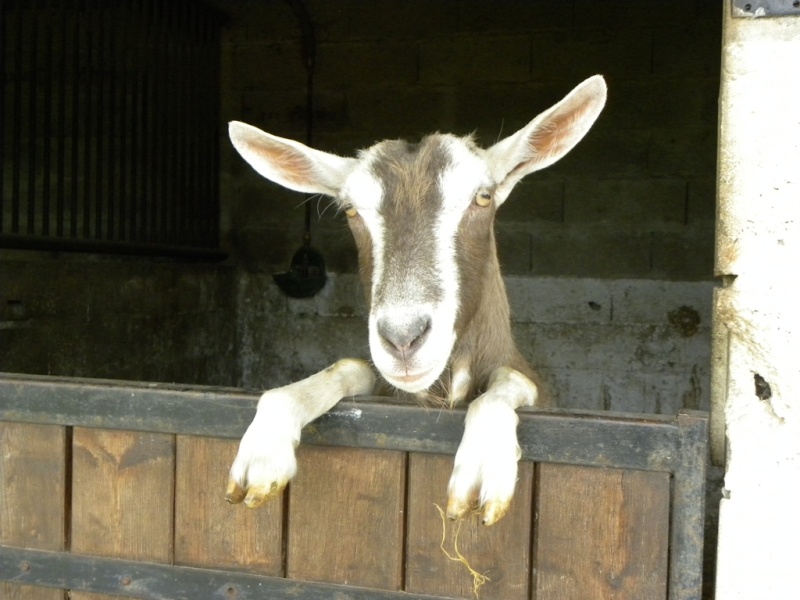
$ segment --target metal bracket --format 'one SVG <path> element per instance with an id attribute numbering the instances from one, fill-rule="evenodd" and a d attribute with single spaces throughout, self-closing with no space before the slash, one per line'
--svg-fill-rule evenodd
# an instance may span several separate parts
<path id="1" fill-rule="evenodd" d="M 800 0 L 732 0 L 732 17 L 748 18 L 773 17 L 796 15 L 800 15 Z"/>

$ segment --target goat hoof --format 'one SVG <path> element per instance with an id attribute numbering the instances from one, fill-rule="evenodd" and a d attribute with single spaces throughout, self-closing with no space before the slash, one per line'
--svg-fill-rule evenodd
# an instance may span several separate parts
<path id="1" fill-rule="evenodd" d="M 488 501 L 483 508 L 483 516 L 482 521 L 484 525 L 488 526 L 492 525 L 501 519 L 509 511 L 510 503 L 506 501 Z"/>
<path id="2" fill-rule="evenodd" d="M 236 481 L 231 479 L 228 484 L 225 496 L 226 501 L 232 504 L 239 504 L 246 498 L 247 491 L 240 486 Z"/>
<path id="3" fill-rule="evenodd" d="M 248 508 L 256 508 L 262 505 L 269 500 L 279 495 L 285 487 L 287 483 L 272 482 L 268 488 L 263 486 L 251 486 L 246 489 L 241 486 L 236 480 L 230 479 L 225 496 L 226 501 L 232 504 L 239 504 L 243 502 Z"/>
<path id="4" fill-rule="evenodd" d="M 472 512 L 475 506 L 474 502 L 463 500 L 452 495 L 448 500 L 447 510 L 446 515 L 449 520 L 463 520 Z"/>
<path id="5" fill-rule="evenodd" d="M 268 501 L 280 495 L 288 484 L 288 480 L 278 481 L 271 482 L 268 486 L 258 485 L 250 485 L 244 489 L 236 480 L 231 479 L 226 490 L 225 499 L 229 504 L 239 504 L 243 503 L 247 508 L 256 508 L 262 505 Z"/>
<path id="6" fill-rule="evenodd" d="M 273 482 L 269 488 L 258 486 L 250 487 L 244 500 L 244 504 L 249 508 L 256 508 L 262 505 L 269 500 L 279 495 L 285 487 L 286 483 L 281 484 L 277 482 Z"/>

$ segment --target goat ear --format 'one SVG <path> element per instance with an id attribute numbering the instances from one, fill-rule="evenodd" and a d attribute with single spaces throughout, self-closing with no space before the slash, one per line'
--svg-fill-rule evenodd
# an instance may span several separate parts
<path id="1" fill-rule="evenodd" d="M 339 194 L 344 181 L 356 162 L 355 159 L 341 157 L 313 149 L 298 142 L 269 134 L 245 123 L 233 121 L 229 123 L 229 135 L 233 145 L 245 160 L 262 176 L 287 188 L 306 193 L 320 193 L 335 197 Z"/>
<path id="2" fill-rule="evenodd" d="M 561 158 L 583 138 L 598 117 L 606 101 L 607 87 L 602 76 L 596 75 L 581 83 L 557 104 L 539 115 L 521 130 L 502 140 L 487 150 L 490 168 L 495 178 L 499 183 L 495 196 L 498 204 L 504 201 L 516 183 L 526 175 L 551 165 Z"/>

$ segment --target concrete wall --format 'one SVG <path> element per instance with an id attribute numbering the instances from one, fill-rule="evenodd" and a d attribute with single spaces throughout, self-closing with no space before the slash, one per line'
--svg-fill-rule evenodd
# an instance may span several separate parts
<path id="1" fill-rule="evenodd" d="M 797 568 L 797 543 L 800 533 L 797 499 L 800 494 L 800 369 L 797 362 L 800 345 L 800 319 L 797 315 L 800 293 L 793 277 L 800 257 L 800 183 L 797 176 L 800 159 L 800 120 L 797 109 L 797 82 L 800 77 L 800 15 L 758 19 L 738 18 L 726 11 L 723 56 L 723 80 L 721 102 L 719 212 L 716 267 L 728 285 L 717 291 L 715 304 L 714 393 L 716 418 L 725 420 L 714 430 L 717 453 L 727 452 L 724 496 L 721 500 L 717 590 L 718 600 L 771 598 L 777 600 L 797 599 L 800 588 L 800 573 Z"/>
<path id="2" fill-rule="evenodd" d="M 0 256 L 0 370 L 27 373 L 224 385 L 238 384 L 233 269 L 223 266 L 183 264 L 165 261 L 54 255 L 5 251 Z"/>
<path id="3" fill-rule="evenodd" d="M 306 3 L 318 34 L 314 146 L 346 155 L 385 137 L 415 138 L 435 130 L 475 134 L 484 146 L 514 131 L 595 72 L 605 74 L 609 85 L 608 107 L 586 139 L 560 163 L 523 181 L 499 212 L 498 233 L 501 261 L 508 280 L 518 341 L 565 406 L 672 413 L 682 406 L 708 408 L 720 25 L 718 3 L 692 0 L 666 3 L 613 2 L 483 2 L 466 0 L 382 2 L 313 0 Z M 313 238 L 336 277 L 317 300 L 298 302 L 282 298 L 267 274 L 285 270 L 302 237 L 304 197 L 284 191 L 256 175 L 223 141 L 223 191 L 227 244 L 244 271 L 239 282 L 239 322 L 242 383 L 254 387 L 284 383 L 327 365 L 338 355 L 367 355 L 362 299 L 355 277 L 357 259 L 347 226 L 325 199 L 314 200 Z M 304 73 L 298 24 L 286 1 L 239 0 L 222 3 L 230 18 L 223 45 L 223 119 L 244 120 L 281 136 L 304 140 Z M 682 329 L 682 318 L 698 325 Z"/>
<path id="4" fill-rule="evenodd" d="M 426 1 L 308 0 L 307 5 L 317 33 L 315 146 L 345 155 L 384 137 L 416 137 L 436 129 L 475 135 L 485 145 L 523 125 L 589 75 L 604 73 L 610 90 L 608 106 L 590 135 L 562 162 L 523 181 L 499 213 L 498 236 L 520 345 L 545 376 L 564 406 L 674 413 L 680 406 L 707 407 L 720 24 L 717 2 L 696 0 L 663 3 L 572 1 Z M 314 244 L 322 250 L 333 276 L 320 298 L 308 303 L 289 301 L 274 287 L 269 274 L 285 270 L 303 235 L 303 197 L 283 191 L 257 176 L 222 138 L 221 188 L 225 247 L 232 259 L 219 266 L 27 253 L 1 254 L 0 369 L 43 373 L 164 380 L 263 387 L 299 378 L 345 354 L 366 356 L 366 338 L 354 247 L 345 223 L 324 200 L 314 201 Z M 285 0 L 219 0 L 229 19 L 223 35 L 222 120 L 241 119 L 287 137 L 304 138 L 305 81 L 299 27 Z"/>
<path id="5" fill-rule="evenodd" d="M 607 280 L 576 278 L 537 278 L 513 276 L 506 278 L 517 341 L 540 372 L 562 406 L 591 409 L 674 414 L 681 408 L 709 408 L 709 345 L 712 283 L 704 282 L 666 282 L 647 280 Z M 242 378 L 248 387 L 262 388 L 285 384 L 325 367 L 337 356 L 368 357 L 366 314 L 360 283 L 356 275 L 333 275 L 321 293 L 312 299 L 287 299 L 276 287 L 269 276 L 245 273 L 239 281 L 239 335 Z"/>
<path id="6" fill-rule="evenodd" d="M 465 135 L 473 131 L 484 146 L 516 130 L 591 74 L 603 73 L 609 82 L 609 104 L 590 135 L 562 162 L 525 180 L 499 213 L 501 260 L 507 273 L 565 277 L 708 280 L 712 275 L 717 105 L 719 73 L 720 18 L 717 2 L 688 0 L 664 3 L 572 1 L 541 1 L 413 0 L 384 2 L 313 0 L 307 3 L 317 34 L 315 146 L 346 155 L 384 138 L 404 137 L 410 140 L 437 129 Z M 222 118 L 247 121 L 275 134 L 302 140 L 305 136 L 303 71 L 299 27 L 286 1 L 234 0 L 221 3 L 231 18 L 224 40 Z M 265 184 L 223 142 L 223 187 L 230 245 L 250 269 L 283 270 L 300 239 L 303 217 L 299 198 Z M 315 240 L 335 272 L 355 272 L 355 255 L 343 222 L 323 200 L 315 203 L 315 212 L 326 212 L 315 224 Z"/>

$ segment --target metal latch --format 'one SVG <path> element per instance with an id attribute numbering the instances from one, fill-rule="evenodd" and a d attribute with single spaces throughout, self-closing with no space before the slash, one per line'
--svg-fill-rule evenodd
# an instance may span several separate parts
<path id="1" fill-rule="evenodd" d="M 733 17 L 747 17 L 751 18 L 784 16 L 791 15 L 800 15 L 800 0 L 732 0 L 732 5 Z"/>

